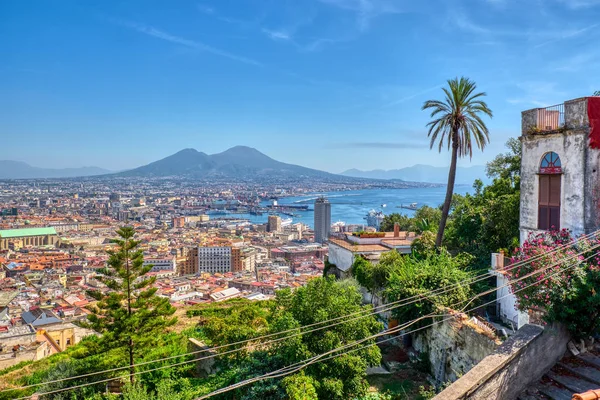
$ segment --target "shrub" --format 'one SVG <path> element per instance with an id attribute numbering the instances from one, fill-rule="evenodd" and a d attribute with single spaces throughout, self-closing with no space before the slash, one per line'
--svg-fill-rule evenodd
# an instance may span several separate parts
<path id="1" fill-rule="evenodd" d="M 517 299 L 517 309 L 524 311 L 534 307 L 545 311 L 543 317 L 546 322 L 563 322 L 577 339 L 600 333 L 600 294 L 596 289 L 600 284 L 600 257 L 593 247 L 600 244 L 600 239 L 591 240 L 582 237 L 575 244 L 570 244 L 573 240 L 569 231 L 564 229 L 560 231 L 555 230 L 530 236 L 513 258 L 514 262 L 526 262 L 507 272 L 512 282 L 511 288 Z"/>

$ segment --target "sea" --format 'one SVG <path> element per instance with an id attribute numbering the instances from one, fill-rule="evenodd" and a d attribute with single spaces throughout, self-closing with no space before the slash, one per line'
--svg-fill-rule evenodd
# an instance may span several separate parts
<path id="1" fill-rule="evenodd" d="M 332 223 L 341 221 L 347 224 L 366 224 L 365 217 L 370 210 L 381 211 L 385 214 L 398 213 L 413 216 L 415 211 L 399 207 L 417 202 L 417 207 L 425 206 L 438 207 L 443 203 L 446 192 L 446 186 L 436 187 L 397 189 L 372 189 L 315 193 L 294 197 L 282 197 L 277 200 L 278 204 L 283 205 L 287 204 L 308 205 L 309 209 L 305 211 L 297 210 L 292 212 L 296 215 L 292 217 L 279 213 L 282 219 L 292 218 L 293 223 L 300 222 L 313 228 L 314 218 L 314 202 L 317 197 L 322 196 L 326 197 L 331 204 L 331 215 Z M 267 223 L 268 213 L 262 215 L 240 214 L 231 214 L 226 217 L 246 219 L 253 223 Z M 456 185 L 454 193 L 463 195 L 472 190 L 471 185 Z M 270 201 L 264 201 L 261 205 L 269 205 Z M 220 218 L 215 215 L 211 219 Z"/>

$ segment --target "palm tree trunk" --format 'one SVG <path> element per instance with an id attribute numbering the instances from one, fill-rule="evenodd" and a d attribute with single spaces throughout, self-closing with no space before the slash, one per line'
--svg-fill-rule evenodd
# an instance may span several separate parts
<path id="1" fill-rule="evenodd" d="M 443 205 L 441 218 L 438 232 L 436 240 L 436 247 L 438 248 L 442 245 L 443 237 L 449 212 L 453 195 L 453 191 L 455 182 L 458 151 L 458 133 L 455 129 L 452 135 L 452 152 L 450 168 L 448 178 L 446 197 Z"/>

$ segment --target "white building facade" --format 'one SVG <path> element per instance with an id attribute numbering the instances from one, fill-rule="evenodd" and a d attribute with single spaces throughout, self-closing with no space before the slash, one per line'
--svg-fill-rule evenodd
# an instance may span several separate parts
<path id="1" fill-rule="evenodd" d="M 225 246 L 213 247 L 198 247 L 198 271 L 208 273 L 223 273 L 230 272 L 232 268 L 231 262 L 232 260 L 232 254 L 231 247 Z"/>
<path id="2" fill-rule="evenodd" d="M 151 272 L 166 271 L 171 271 L 176 272 L 176 256 L 171 257 L 155 258 L 145 258 L 143 266 L 152 265 Z"/>

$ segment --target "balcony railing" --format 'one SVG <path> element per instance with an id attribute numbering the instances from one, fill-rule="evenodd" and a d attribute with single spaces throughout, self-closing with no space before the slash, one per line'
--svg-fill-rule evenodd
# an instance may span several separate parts
<path id="1" fill-rule="evenodd" d="M 560 104 L 552 106 L 541 108 L 536 109 L 536 124 L 532 128 L 532 133 L 541 133 L 557 131 L 561 129 L 565 126 L 565 121 L 564 104 Z"/>
<path id="2" fill-rule="evenodd" d="M 527 110 L 522 112 L 522 135 L 541 135 L 557 133 L 563 133 L 569 130 L 580 130 L 589 128 L 588 107 L 588 98 L 584 97 L 567 101 L 561 104 L 543 108 L 538 108 Z"/>

